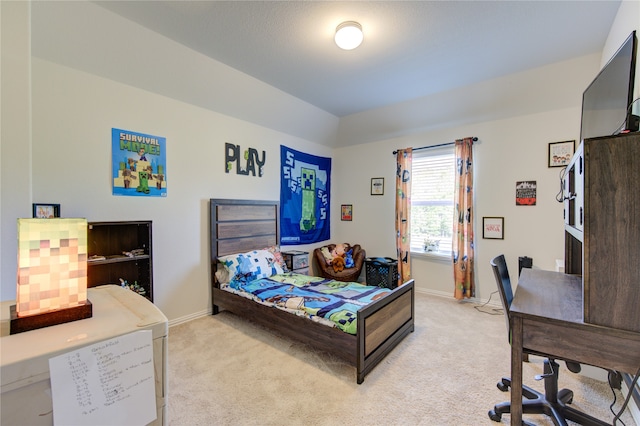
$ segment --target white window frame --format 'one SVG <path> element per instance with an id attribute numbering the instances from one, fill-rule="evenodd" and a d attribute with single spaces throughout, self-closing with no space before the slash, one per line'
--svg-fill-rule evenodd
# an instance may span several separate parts
<path id="1" fill-rule="evenodd" d="M 425 149 L 424 151 L 413 151 L 412 180 L 412 204 L 411 223 L 412 227 L 411 238 L 411 254 L 449 260 L 452 255 L 452 237 L 443 238 L 439 238 L 440 244 L 438 251 L 425 251 L 423 242 L 424 236 L 416 232 L 414 227 L 415 223 L 415 206 L 424 205 L 447 205 L 451 207 L 450 224 L 452 233 L 455 208 L 454 198 L 455 180 L 455 154 L 453 144 L 442 147 Z M 450 170 L 451 198 L 444 201 L 432 200 L 428 200 L 422 203 L 414 190 L 419 190 L 421 186 L 416 184 L 421 173 L 414 167 L 426 158 L 430 158 L 436 161 L 443 160 L 444 156 L 451 157 L 446 161 L 450 161 L 451 166 Z M 439 236 L 433 236 L 435 240 Z"/>

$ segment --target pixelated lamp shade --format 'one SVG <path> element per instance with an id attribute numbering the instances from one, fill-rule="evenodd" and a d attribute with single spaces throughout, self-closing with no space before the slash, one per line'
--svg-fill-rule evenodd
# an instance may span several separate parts
<path id="1" fill-rule="evenodd" d="M 11 317 L 10 334 L 17 333 L 92 317 L 92 306 L 87 297 L 87 219 L 53 218 L 55 219 L 18 219 L 18 251 L 17 296 L 16 305 L 11 306 Z"/>

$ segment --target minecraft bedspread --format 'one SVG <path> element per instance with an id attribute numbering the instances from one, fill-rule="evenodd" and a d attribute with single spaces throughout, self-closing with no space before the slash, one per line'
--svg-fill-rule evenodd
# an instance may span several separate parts
<path id="1" fill-rule="evenodd" d="M 333 325 L 350 334 L 356 334 L 357 328 L 357 311 L 362 307 L 390 293 L 390 289 L 368 286 L 351 282 L 343 282 L 292 273 L 286 273 L 251 281 L 235 279 L 229 283 L 229 287 L 240 293 L 250 294 L 252 299 L 265 304 L 289 311 L 298 315 L 329 320 Z"/>

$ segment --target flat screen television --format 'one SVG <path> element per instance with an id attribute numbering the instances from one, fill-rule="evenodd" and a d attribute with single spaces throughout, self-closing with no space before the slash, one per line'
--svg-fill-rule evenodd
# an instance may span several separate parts
<path id="1" fill-rule="evenodd" d="M 589 138 L 614 135 L 623 132 L 638 130 L 638 116 L 632 115 L 630 106 L 633 101 L 634 81 L 635 77 L 637 44 L 635 31 L 634 30 L 583 93 L 581 129 L 581 140 Z"/>

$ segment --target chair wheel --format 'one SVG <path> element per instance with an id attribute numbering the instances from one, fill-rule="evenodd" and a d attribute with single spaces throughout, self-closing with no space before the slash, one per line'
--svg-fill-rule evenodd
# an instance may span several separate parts
<path id="1" fill-rule="evenodd" d="M 509 385 L 506 384 L 502 381 L 501 381 L 496 384 L 498 385 L 496 385 L 499 390 L 503 392 L 507 392 L 509 389 Z"/>
<path id="2" fill-rule="evenodd" d="M 488 413 L 489 418 L 493 421 L 496 422 L 501 422 L 501 414 L 497 413 L 493 410 L 490 410 Z"/>

